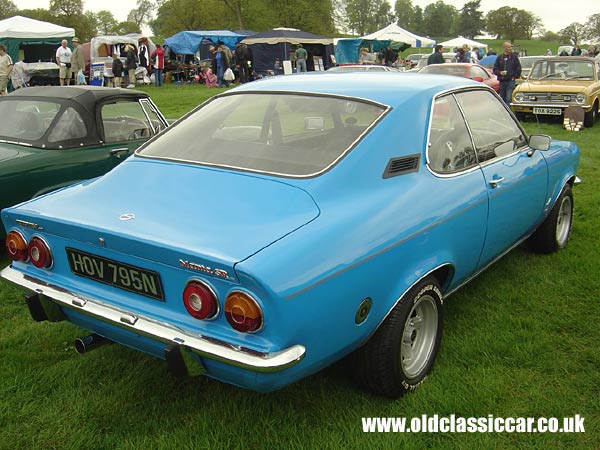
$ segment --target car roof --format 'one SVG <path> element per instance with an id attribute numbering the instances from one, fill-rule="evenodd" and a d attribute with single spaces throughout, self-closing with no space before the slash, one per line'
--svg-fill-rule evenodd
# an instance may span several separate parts
<path id="1" fill-rule="evenodd" d="M 67 99 L 79 103 L 85 108 L 92 112 L 97 102 L 108 98 L 112 98 L 116 97 L 136 99 L 142 97 L 148 97 L 148 94 L 140 91 L 118 88 L 109 88 L 94 86 L 41 86 L 39 87 L 33 87 L 17 90 L 6 96 L 7 99 L 24 98 L 34 98 L 38 99 L 45 98 L 55 98 L 58 100 L 63 100 Z"/>
<path id="2" fill-rule="evenodd" d="M 401 104 L 409 97 L 423 96 L 425 100 L 430 100 L 438 93 L 467 86 L 482 87 L 481 83 L 464 78 L 435 74 L 423 74 L 407 72 L 381 72 L 365 71 L 355 73 L 351 78 L 342 73 L 319 74 L 314 72 L 306 74 L 297 74 L 286 76 L 269 77 L 252 83 L 247 83 L 227 92 L 225 95 L 235 94 L 247 91 L 251 92 L 256 91 L 325 94 L 356 97 L 395 107 Z"/>

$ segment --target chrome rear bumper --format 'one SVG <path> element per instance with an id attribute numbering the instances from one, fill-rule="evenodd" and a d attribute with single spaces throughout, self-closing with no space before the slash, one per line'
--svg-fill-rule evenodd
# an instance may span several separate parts
<path id="1" fill-rule="evenodd" d="M 0 276 L 8 281 L 41 295 L 51 300 L 60 306 L 94 318 L 103 322 L 116 326 L 170 345 L 176 344 L 180 345 L 202 357 L 217 361 L 251 371 L 265 373 L 282 371 L 299 363 L 305 356 L 305 347 L 301 345 L 294 345 L 277 352 L 263 353 L 183 330 L 177 327 L 107 305 L 99 300 L 81 296 L 22 273 L 9 266 L 0 272 Z"/>

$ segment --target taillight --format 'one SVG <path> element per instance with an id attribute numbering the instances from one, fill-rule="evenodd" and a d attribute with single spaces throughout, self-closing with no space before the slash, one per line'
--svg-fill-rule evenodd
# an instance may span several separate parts
<path id="1" fill-rule="evenodd" d="M 48 268 L 52 266 L 53 261 L 52 254 L 48 246 L 45 241 L 38 237 L 33 237 L 30 241 L 28 247 L 28 253 L 30 262 L 37 268 Z"/>
<path id="2" fill-rule="evenodd" d="M 215 294 L 208 286 L 198 281 L 190 281 L 186 286 L 183 293 L 183 302 L 188 313 L 197 319 L 209 319 L 215 317 L 218 312 L 218 302 Z"/>
<path id="3" fill-rule="evenodd" d="M 5 243 L 7 253 L 10 259 L 14 261 L 26 261 L 28 257 L 28 250 L 27 243 L 23 236 L 18 232 L 13 230 L 9 232 L 6 238 Z"/>
<path id="4" fill-rule="evenodd" d="M 238 290 L 229 294 L 226 300 L 224 309 L 226 318 L 229 323 L 235 330 L 243 332 L 254 332 L 260 329 L 263 323 L 263 317 L 261 308 L 255 300 L 247 294 Z"/>

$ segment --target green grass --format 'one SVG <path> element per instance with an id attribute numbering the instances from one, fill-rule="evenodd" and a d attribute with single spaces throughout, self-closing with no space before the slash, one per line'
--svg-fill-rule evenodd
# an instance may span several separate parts
<path id="1" fill-rule="evenodd" d="M 549 47 L 554 54 L 556 54 L 558 47 L 561 43 L 537 40 L 516 40 L 513 44 L 516 51 L 527 50 L 528 56 L 544 55 Z M 497 54 L 502 53 L 502 45 L 505 40 L 497 39 L 476 39 L 476 41 L 486 44 L 491 48 L 495 50 Z M 404 57 L 409 54 L 416 53 L 429 53 L 432 49 L 410 48 L 401 53 Z M 449 39 L 442 38 L 437 41 L 442 42 Z"/>
<path id="2" fill-rule="evenodd" d="M 204 378 L 178 380 L 170 375 L 162 361 L 118 345 L 105 346 L 82 357 L 74 352 L 73 340 L 85 333 L 68 323 L 35 323 L 30 319 L 19 289 L 0 281 L 0 449 L 285 449 L 445 448 L 450 449 L 600 449 L 600 326 L 600 278 L 598 274 L 600 196 L 596 182 L 600 165 L 600 125 L 580 132 L 565 132 L 558 124 L 525 122 L 528 133 L 539 132 L 577 142 L 583 152 L 579 174 L 583 181 L 574 191 L 576 208 L 572 238 L 566 250 L 547 256 L 535 255 L 519 247 L 446 301 L 442 346 L 432 374 L 417 391 L 395 402 L 363 393 L 352 385 L 343 362 L 272 394 L 262 395 Z M 586 434 L 362 434 L 362 416 L 419 417 L 423 414 L 448 416 L 563 417 L 579 414 L 585 417 Z M 145 88 L 170 118 L 178 117 L 216 91 L 197 86 L 167 86 Z"/>

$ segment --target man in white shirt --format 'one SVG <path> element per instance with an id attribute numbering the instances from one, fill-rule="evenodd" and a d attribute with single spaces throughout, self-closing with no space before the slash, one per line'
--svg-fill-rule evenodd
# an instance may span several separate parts
<path id="1" fill-rule="evenodd" d="M 67 40 L 62 40 L 61 45 L 56 52 L 56 62 L 59 66 L 59 80 L 61 86 L 68 86 L 70 81 L 71 75 L 71 57 L 72 53 L 71 49 L 67 45 Z"/>
<path id="2" fill-rule="evenodd" d="M 9 78 L 13 68 L 13 62 L 10 56 L 6 52 L 6 48 L 4 45 L 0 45 L 0 96 L 6 95 L 7 87 Z"/>

